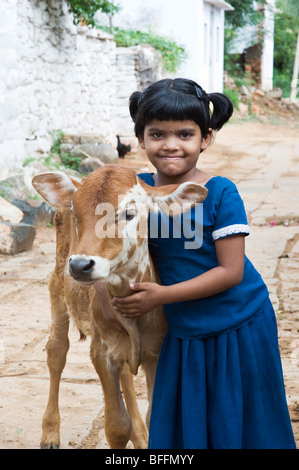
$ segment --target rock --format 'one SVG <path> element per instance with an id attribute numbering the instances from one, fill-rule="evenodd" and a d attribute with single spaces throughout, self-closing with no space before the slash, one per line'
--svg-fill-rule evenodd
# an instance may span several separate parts
<path id="1" fill-rule="evenodd" d="M 76 145 L 92 143 L 104 143 L 104 141 L 103 136 L 95 133 L 86 133 L 81 135 L 75 134 L 76 135 L 70 134 L 64 134 L 62 138 L 62 143 L 67 144 Z"/>
<path id="2" fill-rule="evenodd" d="M 22 220 L 24 215 L 22 211 L 22 210 L 9 202 L 5 199 L 0 196 L 0 221 L 2 221 L 9 222 L 14 224 L 16 223 L 20 223 Z"/>
<path id="3" fill-rule="evenodd" d="M 239 89 L 241 95 L 245 96 L 249 96 L 250 94 L 248 89 L 245 85 L 241 85 Z"/>
<path id="4" fill-rule="evenodd" d="M 104 162 L 110 164 L 114 163 L 118 163 L 119 159 L 117 150 L 108 144 L 101 144 L 97 147 L 99 147 L 99 151 L 98 158 Z"/>
<path id="5" fill-rule="evenodd" d="M 80 136 L 78 135 L 64 134 L 61 140 L 63 144 L 69 144 L 73 145 L 80 144 Z"/>
<path id="6" fill-rule="evenodd" d="M 0 181 L 0 191 L 1 193 L 7 201 L 12 202 L 13 199 L 27 199 L 33 197 L 37 194 L 31 183 L 33 176 L 40 172 L 34 168 L 24 167 L 21 172 L 8 178 L 4 180 Z"/>
<path id="7" fill-rule="evenodd" d="M 85 143 L 87 144 L 80 144 L 79 146 L 75 147 L 80 153 L 81 158 L 88 158 L 92 157 L 96 158 L 100 158 L 101 154 L 101 146 L 104 144 L 93 143 L 95 144 L 89 143 Z"/>
<path id="8" fill-rule="evenodd" d="M 23 212 L 24 216 L 22 222 L 26 224 L 32 225 L 35 227 L 44 226 L 53 223 L 55 213 L 55 209 L 51 206 L 45 202 L 43 202 L 36 200 L 25 201 L 25 200 L 16 199 L 11 202 Z"/>
<path id="9" fill-rule="evenodd" d="M 30 162 L 25 166 L 31 168 L 32 168 L 38 172 L 40 173 L 50 171 L 48 167 L 44 165 L 41 161 L 37 160 L 33 160 L 35 161 Z M 50 160 L 53 161 L 53 159 Z"/>
<path id="10" fill-rule="evenodd" d="M 278 88 L 275 88 L 267 92 L 267 97 L 271 98 L 272 99 L 281 99 L 283 94 L 283 93 L 282 89 Z"/>
<path id="11" fill-rule="evenodd" d="M 93 143 L 101 144 L 105 142 L 105 141 L 102 135 L 90 133 L 87 133 L 80 136 L 80 145 Z"/>
<path id="12" fill-rule="evenodd" d="M 60 152 L 69 154 L 71 158 L 76 158 L 80 157 L 82 159 L 91 158 L 96 158 L 100 160 L 104 163 L 108 163 L 109 164 L 114 163 L 118 163 L 118 159 L 119 159 L 117 150 L 108 144 L 102 143 L 87 143 L 83 144 L 73 145 L 69 143 L 65 143 L 60 146 Z"/>
<path id="13" fill-rule="evenodd" d="M 91 157 L 83 160 L 78 169 L 79 172 L 85 174 L 91 173 L 93 171 L 104 166 L 106 164 L 97 158 Z"/>
<path id="14" fill-rule="evenodd" d="M 69 168 L 64 168 L 63 171 L 63 173 L 67 174 L 70 177 L 74 179 L 80 183 L 81 181 L 81 177 L 80 173 L 76 170 Z"/>
<path id="15" fill-rule="evenodd" d="M 259 89 L 255 90 L 254 94 L 258 96 L 263 97 L 265 96 L 265 92 Z"/>
<path id="16" fill-rule="evenodd" d="M 31 249 L 34 241 L 36 232 L 34 227 L 31 225 L 22 223 L 12 224 L 8 222 L 0 222 L 0 253 L 8 255 L 14 255 L 20 252 Z"/>

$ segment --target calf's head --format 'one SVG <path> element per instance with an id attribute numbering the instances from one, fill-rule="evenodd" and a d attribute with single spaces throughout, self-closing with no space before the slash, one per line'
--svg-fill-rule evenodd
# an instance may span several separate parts
<path id="1" fill-rule="evenodd" d="M 148 267 L 147 234 L 147 224 L 149 212 L 153 210 L 160 210 L 171 215 L 176 215 L 188 210 L 193 206 L 204 200 L 207 194 L 207 189 L 195 183 L 187 182 L 180 185 L 170 185 L 159 187 L 151 187 L 138 178 L 135 172 L 129 168 L 108 165 L 93 172 L 79 183 L 61 172 L 55 172 L 43 173 L 35 176 L 32 181 L 33 186 L 44 199 L 58 210 L 71 211 L 70 227 L 65 227 L 64 237 L 70 237 L 70 254 L 67 264 L 67 274 L 82 284 L 93 284 L 98 281 L 118 283 L 124 278 L 133 280 L 137 270 L 145 271 Z"/>

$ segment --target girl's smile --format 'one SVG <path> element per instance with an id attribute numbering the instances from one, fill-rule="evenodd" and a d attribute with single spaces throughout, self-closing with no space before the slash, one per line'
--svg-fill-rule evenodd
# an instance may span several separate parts
<path id="1" fill-rule="evenodd" d="M 144 138 L 139 138 L 140 147 L 145 149 L 149 160 L 157 170 L 157 174 L 161 184 L 177 183 L 189 180 L 198 180 L 196 165 L 201 150 L 206 149 L 210 142 L 212 133 L 210 133 L 203 139 L 200 127 L 193 120 L 175 121 L 162 121 L 154 120 L 144 127 Z"/>

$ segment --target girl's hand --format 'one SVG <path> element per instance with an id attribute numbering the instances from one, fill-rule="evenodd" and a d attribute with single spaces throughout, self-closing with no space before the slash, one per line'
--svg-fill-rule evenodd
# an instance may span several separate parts
<path id="1" fill-rule="evenodd" d="M 163 305 L 163 295 L 164 287 L 159 285 L 155 283 L 143 282 L 145 283 L 131 283 L 130 286 L 131 289 L 136 292 L 129 296 L 122 298 L 113 297 L 112 301 L 113 307 L 120 313 L 125 317 L 133 317 L 141 315 L 149 312 L 153 310 L 159 306 Z"/>

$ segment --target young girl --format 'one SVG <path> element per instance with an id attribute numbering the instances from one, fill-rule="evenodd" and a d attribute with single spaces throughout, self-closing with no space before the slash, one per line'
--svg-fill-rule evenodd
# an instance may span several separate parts
<path id="1" fill-rule="evenodd" d="M 156 377 L 149 435 L 149 448 L 182 449 L 295 448 L 286 399 L 278 344 L 276 320 L 267 289 L 261 277 L 244 254 L 245 236 L 249 234 L 244 205 L 234 184 L 226 178 L 209 174 L 197 167 L 198 156 L 210 143 L 213 130 L 220 130 L 233 112 L 232 104 L 225 95 L 217 93 L 208 94 L 195 82 L 185 79 L 166 79 L 155 83 L 142 92 L 135 92 L 130 99 L 130 109 L 139 143 L 158 172 L 138 175 L 148 184 L 154 186 L 193 181 L 207 187 L 209 193 L 203 203 L 203 242 L 199 248 L 186 249 L 184 235 L 180 238 L 172 237 L 172 218 L 168 220 L 170 227 L 170 238 L 149 238 L 150 250 L 158 269 L 162 284 L 148 283 L 135 284 L 131 289 L 137 292 L 128 297 L 112 299 L 114 307 L 128 317 L 144 314 L 159 305 L 164 305 L 169 327 L 160 356 Z M 196 214 L 192 208 L 191 219 Z"/>

